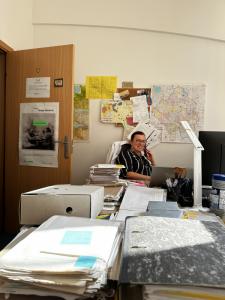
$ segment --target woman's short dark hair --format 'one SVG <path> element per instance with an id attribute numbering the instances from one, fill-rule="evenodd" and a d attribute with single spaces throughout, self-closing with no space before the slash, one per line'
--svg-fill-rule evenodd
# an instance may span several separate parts
<path id="1" fill-rule="evenodd" d="M 134 132 L 131 136 L 131 141 L 134 139 L 135 135 L 144 135 L 145 137 L 145 134 L 141 131 L 138 131 Z"/>

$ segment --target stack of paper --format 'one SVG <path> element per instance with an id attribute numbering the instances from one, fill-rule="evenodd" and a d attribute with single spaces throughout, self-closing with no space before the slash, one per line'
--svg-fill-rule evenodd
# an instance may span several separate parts
<path id="1" fill-rule="evenodd" d="M 1 293 L 20 293 L 42 295 L 53 295 L 62 297 L 66 299 L 75 299 L 89 297 L 97 293 L 107 283 L 107 274 L 113 264 L 116 257 L 121 239 L 121 232 L 118 224 L 108 221 L 73 217 L 59 216 L 54 216 L 49 219 L 38 228 L 31 233 L 13 247 L 4 253 L 0 259 Z"/>
<path id="2" fill-rule="evenodd" d="M 107 183 L 116 183 L 120 181 L 119 177 L 120 173 L 120 169 L 125 167 L 123 165 L 109 164 L 97 164 L 95 165 L 90 167 L 90 174 L 89 179 L 90 177 L 90 183 L 104 184 Z"/>
<path id="3" fill-rule="evenodd" d="M 104 190 L 105 195 L 104 196 L 104 202 L 103 211 L 109 211 L 109 212 L 113 211 L 117 211 L 119 206 L 121 202 L 121 198 L 125 189 L 125 187 L 123 186 L 114 186 L 112 187 L 105 187 Z"/>

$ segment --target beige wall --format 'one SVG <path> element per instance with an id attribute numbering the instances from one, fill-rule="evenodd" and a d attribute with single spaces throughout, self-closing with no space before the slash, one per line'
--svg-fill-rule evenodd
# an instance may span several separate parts
<path id="1" fill-rule="evenodd" d="M 106 0 L 50 0 L 34 0 L 34 16 L 33 21 L 38 24 L 62 24 L 100 26 L 112 26 L 139 29 L 178 33 L 220 39 L 225 39 L 224 15 L 225 7 L 225 0 L 140 0 L 116 0 L 112 1 Z"/>
<path id="2" fill-rule="evenodd" d="M 33 0 L 0 0 L 0 40 L 2 40 L 11 47 L 16 50 L 31 48 L 33 47 L 33 35 L 32 14 Z"/>
<path id="3" fill-rule="evenodd" d="M 205 108 L 205 119 L 204 128 L 208 130 L 225 130 L 224 112 L 225 108 L 225 87 L 224 83 L 225 73 L 225 21 L 224 17 L 225 5 L 225 0 L 128 0 L 116 0 L 112 1 L 100 0 L 33 0 L 33 23 L 34 47 L 42 47 L 61 44 L 74 43 L 76 46 L 75 83 L 84 83 L 86 75 L 117 75 L 120 82 L 131 79 L 136 87 L 147 87 L 154 83 L 205 83 L 207 87 L 207 96 Z M 122 136 L 122 129 L 100 123 L 99 118 L 99 109 L 101 103 L 97 100 L 90 103 L 90 141 L 86 143 L 77 143 L 74 148 L 72 172 L 72 183 L 83 183 L 88 174 L 89 165 L 99 162 L 104 162 L 109 145 L 116 140 L 120 140 Z M 192 146 L 184 144 L 161 144 L 153 149 L 158 165 L 172 166 L 176 165 L 191 167 L 193 162 Z M 18 49 L 27 48 L 31 38 L 26 39 L 26 34 L 15 27 L 15 22 L 0 19 L 0 25 L 4 24 L 4 30 L 0 29 L 0 34 L 5 31 L 10 40 L 15 40 Z M 28 24 L 30 15 L 30 0 L 22 0 L 23 4 L 27 3 L 27 7 L 24 13 L 24 22 Z M 5 30 L 8 23 L 14 24 L 13 28 Z M 21 17 L 14 16 L 18 23 Z M 32 35 L 28 26 L 28 37 Z M 10 0 L 10 4 L 17 2 Z"/>
<path id="4" fill-rule="evenodd" d="M 210 130 L 225 130 L 225 123 L 223 115 L 225 108 L 225 87 L 224 83 L 225 73 L 225 22 L 223 15 L 225 1 L 190 0 L 182 0 L 110 1 L 97 0 L 93 1 L 54 1 L 54 15 L 50 13 L 53 1 L 34 0 L 34 41 L 35 47 L 71 43 L 76 44 L 76 55 L 75 78 L 76 83 L 84 83 L 86 75 L 117 75 L 119 79 L 119 85 L 126 80 L 132 80 L 135 86 L 147 87 L 154 83 L 205 83 L 207 87 L 207 96 L 205 108 L 205 121 L 204 128 Z M 99 120 L 99 100 L 90 102 L 90 141 L 86 143 L 77 143 L 74 148 L 72 172 L 72 183 L 83 183 L 88 174 L 89 165 L 99 162 L 104 162 L 109 145 L 116 140 L 120 140 L 122 136 L 122 129 L 109 125 L 101 124 Z M 183 144 L 161 144 L 153 149 L 158 165 L 173 166 L 177 165 L 191 167 L 193 163 L 192 145 Z M 46 10 L 42 12 L 44 2 Z"/>

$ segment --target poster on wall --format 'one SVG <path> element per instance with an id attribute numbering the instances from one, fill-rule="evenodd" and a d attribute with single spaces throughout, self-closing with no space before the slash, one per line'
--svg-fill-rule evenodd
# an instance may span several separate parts
<path id="1" fill-rule="evenodd" d="M 74 142 L 82 142 L 89 141 L 89 101 L 90 100 L 86 99 L 85 92 L 85 85 L 75 84 L 74 87 L 74 113 L 73 134 L 73 138 Z"/>
<path id="2" fill-rule="evenodd" d="M 20 103 L 20 116 L 19 139 L 19 161 L 20 165 L 30 166 L 45 167 L 58 167 L 58 144 L 54 142 L 58 140 L 59 122 L 59 102 L 45 102 L 41 103 Z"/>
<path id="3" fill-rule="evenodd" d="M 36 77 L 32 78 L 26 78 L 26 98 L 49 98 L 50 96 L 50 77 Z"/>

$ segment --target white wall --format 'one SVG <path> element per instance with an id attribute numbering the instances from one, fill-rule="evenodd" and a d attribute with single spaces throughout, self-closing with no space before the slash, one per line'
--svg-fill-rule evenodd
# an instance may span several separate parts
<path id="1" fill-rule="evenodd" d="M 4 41 L 7 45 L 11 47 L 15 50 L 19 50 L 24 49 L 33 48 L 33 33 L 32 16 L 33 0 L 0 0 L 0 40 Z"/>
<path id="2" fill-rule="evenodd" d="M 205 108 L 205 119 L 204 130 L 225 130 L 224 112 L 225 108 L 225 86 L 224 82 L 225 74 L 225 21 L 222 13 L 225 8 L 225 1 L 201 0 L 151 0 L 141 1 L 133 0 L 127 1 L 79 0 L 67 0 L 63 1 L 53 0 L 34 0 L 34 47 L 41 47 L 61 44 L 74 43 L 76 47 L 75 78 L 75 83 L 84 83 L 86 75 L 117 75 L 120 87 L 121 81 L 133 80 L 135 87 L 147 87 L 154 83 L 205 83 L 207 87 L 207 96 Z M 72 183 L 83 183 L 88 174 L 89 165 L 99 162 L 104 162 L 109 145 L 116 140 L 121 140 L 123 129 L 99 123 L 99 112 L 100 102 L 92 100 L 90 104 L 90 130 L 91 134 L 89 143 L 77 143 L 74 148 L 72 172 Z M 161 144 L 153 149 L 158 165 L 173 166 L 177 165 L 191 167 L 193 162 L 192 146 L 184 144 Z"/>
<path id="3" fill-rule="evenodd" d="M 34 23 L 39 24 L 66 24 L 98 26 L 111 26 L 161 31 L 193 35 L 213 38 L 218 39 L 225 39 L 224 17 L 225 5 L 225 0 L 139 0 L 82 0 L 34 0 Z"/>

